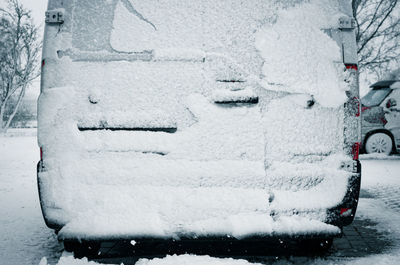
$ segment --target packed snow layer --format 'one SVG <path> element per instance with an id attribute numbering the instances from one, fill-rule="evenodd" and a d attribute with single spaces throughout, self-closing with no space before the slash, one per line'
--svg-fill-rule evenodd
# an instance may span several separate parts
<path id="1" fill-rule="evenodd" d="M 251 265 L 249 264 L 261 265 L 258 263 L 251 263 L 245 260 L 228 258 L 216 258 L 208 256 L 199 256 L 186 254 L 184 255 L 178 255 L 168 256 L 164 258 L 157 258 L 149 260 L 150 259 L 142 259 L 137 262 L 136 265 L 184 265 L 188 264 L 195 265 L 201 265 L 205 264 L 212 265 Z"/>
<path id="2" fill-rule="evenodd" d="M 266 145 L 265 154 L 267 162 L 271 163 L 284 160 L 289 162 L 303 159 L 313 161 L 318 160 L 318 157 L 325 157 L 336 153 L 340 153 L 343 148 L 344 114 L 342 108 L 326 108 L 316 103 L 312 108 L 305 107 L 309 98 L 299 94 L 292 94 L 284 97 L 271 100 L 267 106 L 265 115 L 262 118 L 262 123 L 264 127 Z"/>
<path id="3" fill-rule="evenodd" d="M 187 264 L 196 265 L 205 265 L 203 264 L 212 265 L 252 265 L 250 264 L 259 265 L 261 264 L 257 263 L 251 263 L 245 260 L 240 259 L 224 258 L 215 258 L 208 256 L 199 256 L 186 254 L 184 255 L 169 255 L 164 258 L 144 259 L 146 258 L 140 259 L 134 264 L 139 265 L 189 265 Z M 100 263 L 90 261 L 86 258 L 80 259 L 76 259 L 72 256 L 63 256 L 56 265 L 95 265 Z M 39 265 L 49 265 L 44 257 Z"/>
<path id="4" fill-rule="evenodd" d="M 196 54 L 215 52 L 220 52 L 233 58 L 252 74 L 258 75 L 259 66 L 262 62 L 254 47 L 254 32 L 256 28 L 260 27 L 265 20 L 273 16 L 275 5 L 272 1 L 244 1 L 230 0 L 221 2 L 209 0 L 184 2 L 178 0 L 168 1 L 158 1 L 154 0 L 144 1 L 127 0 L 118 2 L 114 9 L 114 17 L 112 30 L 110 38 L 110 43 L 113 49 L 123 52 L 137 52 L 154 50 L 156 55 L 166 54 L 162 50 L 166 49 L 171 52 L 162 58 L 171 58 L 172 54 L 186 53 L 191 50 Z"/>
<path id="5" fill-rule="evenodd" d="M 272 217 L 264 210 L 245 209 L 242 205 L 239 214 L 230 214 L 233 208 L 231 204 L 227 206 L 232 208 L 225 211 L 219 207 L 221 203 L 205 209 L 198 204 L 209 203 L 216 204 L 215 201 L 207 201 L 201 198 L 197 204 L 192 204 L 193 210 L 180 206 L 172 207 L 168 204 L 168 208 L 154 211 L 154 204 L 145 209 L 138 207 L 128 210 L 119 206 L 112 208 L 106 205 L 99 214 L 94 208 L 82 213 L 67 223 L 59 233 L 61 239 L 75 238 L 86 239 L 119 238 L 142 238 L 147 237 L 179 239 L 181 237 L 198 238 L 196 237 L 230 236 L 240 239 L 253 236 L 272 236 L 289 235 L 293 236 L 312 235 L 336 236 L 340 234 L 340 228 L 308 217 L 292 216 Z M 164 198 L 168 202 L 173 203 L 170 198 Z M 240 204 L 239 200 L 235 200 L 238 204 Z M 188 202 L 192 202 L 190 197 Z M 126 211 L 121 214 L 121 210 Z"/>
<path id="6" fill-rule="evenodd" d="M 49 208 L 62 209 L 62 214 L 56 209 L 48 214 L 59 223 L 66 224 L 60 233 L 61 237 L 149 236 L 167 237 L 185 235 L 231 235 L 239 238 L 251 235 L 267 235 L 283 233 L 339 233 L 338 228 L 323 224 L 325 216 L 324 209 L 334 206 L 341 201 L 345 193 L 349 174 L 338 169 L 341 161 L 346 160 L 346 156 L 323 154 L 324 149 L 315 154 L 310 154 L 311 160 L 287 161 L 289 154 L 283 160 L 266 150 L 264 141 L 281 141 L 282 133 L 274 138 L 268 135 L 270 128 L 265 132 L 259 122 L 262 118 L 258 107 L 248 107 L 228 108 L 216 106 L 200 94 L 188 94 L 182 105 L 171 105 L 177 107 L 178 131 L 173 133 L 141 131 L 137 132 L 92 131 L 86 132 L 79 131 L 77 127 L 85 116 L 73 106 L 85 105 L 74 98 L 83 92 L 73 87 L 62 87 L 49 90 L 40 96 L 40 104 L 55 111 L 45 111 L 39 114 L 41 125 L 40 145 L 44 146 L 43 150 L 45 171 L 40 174 L 40 181 L 44 188 L 43 200 Z M 270 215 L 271 210 L 289 212 L 294 209 L 302 211 L 320 211 L 312 221 L 309 217 L 290 216 L 275 220 Z M 194 120 L 181 130 L 180 111 L 189 110 Z M 292 105 L 303 112 L 286 119 L 302 119 L 309 110 L 315 118 L 315 111 Z M 268 124 L 276 123 L 276 128 L 285 124 L 282 117 L 274 114 Z M 299 158 L 308 152 L 306 144 L 298 149 L 291 148 Z M 136 118 L 128 110 L 121 118 Z M 165 121 L 154 115 L 156 125 Z M 59 132 L 45 138 L 47 131 Z M 114 113 L 105 106 L 104 113 Z M 146 128 L 155 124 L 141 123 Z M 274 110 L 274 104 L 270 103 L 270 111 Z M 337 139 L 322 138 L 331 142 Z M 310 124 L 298 125 L 310 128 Z M 308 200 L 311 194 L 315 200 Z M 277 111 L 282 108 L 277 104 Z M 269 163 L 267 171 L 265 162 Z M 100 100 L 111 100 L 107 97 Z"/>
<path id="7" fill-rule="evenodd" d="M 266 88 L 270 90 L 285 91 L 292 93 L 306 93 L 314 96 L 317 102 L 324 106 L 331 107 L 337 107 L 344 103 L 346 99 L 345 91 L 346 87 L 341 60 L 341 50 L 334 40 L 324 33 L 322 29 L 336 28 L 338 19 L 340 15 L 337 1 L 319 0 L 297 4 L 296 6 L 278 10 L 275 21 L 266 24 L 258 31 L 256 39 L 256 46 L 265 61 L 262 69 Z"/>
<path id="8" fill-rule="evenodd" d="M 163 87 L 155 87 L 151 88 L 142 84 L 139 88 L 143 93 L 123 89 L 114 91 L 107 95 L 103 95 L 99 104 L 91 105 L 87 100 L 86 92 L 72 87 L 53 88 L 40 96 L 39 104 L 43 106 L 39 114 L 40 126 L 39 143 L 48 148 L 44 151 L 49 157 L 62 155 L 65 145 L 61 143 L 76 143 L 69 146 L 70 151 L 80 152 L 81 150 L 102 151 L 108 150 L 117 152 L 130 151 L 141 153 L 169 153 L 169 158 L 206 161 L 215 160 L 247 160 L 263 164 L 264 152 L 264 138 L 259 122 L 261 118 L 258 107 L 225 108 L 215 105 L 200 94 L 190 94 L 190 90 L 172 90 L 164 93 Z M 76 126 L 96 127 L 100 128 L 105 124 L 125 128 L 136 127 L 145 131 L 94 131 L 80 132 Z M 145 130 L 155 127 L 168 127 L 172 124 L 166 122 L 165 116 L 175 117 L 178 131 L 172 134 L 161 132 L 150 132 Z M 47 137 L 47 130 L 55 131 L 54 137 Z M 112 85 L 111 80 L 104 79 L 103 86 Z M 147 111 L 146 116 L 152 119 L 144 119 L 139 115 Z M 158 115 L 159 111 L 153 111 L 154 105 L 165 115 Z M 128 78 L 123 82 L 130 82 Z M 62 138 L 67 134 L 69 138 Z M 140 98 L 135 96 L 140 93 Z M 57 129 L 53 127 L 57 124 Z"/>
<path id="9" fill-rule="evenodd" d="M 324 208 L 332 207 L 341 201 L 346 190 L 347 174 L 336 174 L 337 179 L 325 177 L 319 185 L 311 183 L 308 190 L 290 191 L 269 189 L 263 182 L 265 175 L 260 175 L 259 182 L 245 171 L 238 175 L 241 168 L 252 168 L 244 165 L 235 168 L 220 161 L 213 164 L 233 170 L 231 171 L 222 171 L 226 176 L 211 168 L 212 163 L 204 164 L 204 171 L 196 172 L 196 163 L 189 164 L 185 161 L 176 161 L 175 167 L 162 168 L 166 161 L 154 158 L 147 160 L 136 159 L 132 160 L 118 159 L 116 163 L 111 160 L 93 161 L 87 164 L 85 160 L 70 161 L 56 171 L 43 172 L 40 176 L 42 183 L 51 194 L 42 197 L 47 204 L 64 210 L 64 216 L 52 216 L 67 225 L 60 231 L 60 237 L 106 237 L 111 235 L 117 237 L 144 237 L 148 236 L 163 237 L 229 235 L 239 238 L 252 235 L 327 233 L 339 233 L 338 228 L 322 224 L 325 217 Z M 296 210 L 308 212 L 321 209 L 319 215 L 313 216 L 309 214 L 304 217 L 294 216 L 271 217 L 271 210 L 286 212 Z M 68 179 L 52 179 L 54 173 Z M 333 175 L 335 169 L 327 167 L 326 171 Z M 125 170 L 120 172 L 116 171 L 118 165 Z M 183 172 L 179 163 L 187 167 Z M 130 169 L 129 164 L 137 165 Z M 113 170 L 103 171 L 109 167 Z M 137 174 L 129 174 L 125 172 L 134 172 Z"/>

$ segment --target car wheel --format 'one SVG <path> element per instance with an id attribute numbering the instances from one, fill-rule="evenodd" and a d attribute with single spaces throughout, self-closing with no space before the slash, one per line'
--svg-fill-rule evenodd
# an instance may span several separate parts
<path id="1" fill-rule="evenodd" d="M 388 155 L 391 153 L 392 149 L 392 140 L 390 136 L 384 133 L 375 133 L 368 137 L 365 147 L 366 151 L 366 153 L 370 154 L 373 153 L 379 153 Z"/>

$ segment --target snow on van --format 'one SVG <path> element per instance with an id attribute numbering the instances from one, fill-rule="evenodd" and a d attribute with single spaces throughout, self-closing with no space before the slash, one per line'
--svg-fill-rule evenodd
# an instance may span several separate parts
<path id="1" fill-rule="evenodd" d="M 322 236 L 331 238 L 340 234 L 342 228 L 353 220 L 357 204 L 360 181 L 360 165 L 358 161 L 360 134 L 356 46 L 350 1 L 233 0 L 213 1 L 150 0 L 146 1 L 125 0 L 71 1 L 49 0 L 43 50 L 41 94 L 38 103 L 38 140 L 41 151 L 38 174 L 40 200 L 45 221 L 64 240 L 82 240 L 164 238 L 191 238 L 218 236 L 235 238 L 289 236 Z"/>

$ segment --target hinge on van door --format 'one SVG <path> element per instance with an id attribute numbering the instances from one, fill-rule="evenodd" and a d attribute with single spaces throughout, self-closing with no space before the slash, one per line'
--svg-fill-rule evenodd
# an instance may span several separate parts
<path id="1" fill-rule="evenodd" d="M 339 24 L 338 28 L 342 30 L 345 29 L 354 29 L 356 24 L 355 19 L 351 17 L 347 16 L 343 16 L 339 18 Z"/>
<path id="2" fill-rule="evenodd" d="M 50 11 L 46 11 L 45 16 L 46 16 L 45 21 L 46 23 L 57 24 L 62 24 L 64 21 L 64 16 L 63 11 L 59 10 L 48 10 Z"/>

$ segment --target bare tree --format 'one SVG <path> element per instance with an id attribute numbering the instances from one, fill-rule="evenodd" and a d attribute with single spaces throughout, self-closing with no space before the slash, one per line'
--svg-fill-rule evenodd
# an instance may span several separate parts
<path id="1" fill-rule="evenodd" d="M 24 96 L 27 87 L 33 80 L 39 76 L 39 59 L 41 47 L 41 42 L 38 41 L 38 28 L 34 24 L 29 10 L 27 10 L 20 4 L 18 0 L 7 0 L 8 8 L 4 9 L 0 7 L 0 132 L 6 132 L 18 109 Z M 6 109 L 12 109 L 11 114 L 5 119 Z"/>
<path id="2" fill-rule="evenodd" d="M 358 45 L 359 64 L 360 70 L 375 75 L 376 78 L 381 78 L 394 68 L 398 68 L 400 60 L 400 0 L 352 0 L 353 14 L 357 24 L 356 34 L 356 38 Z"/>

